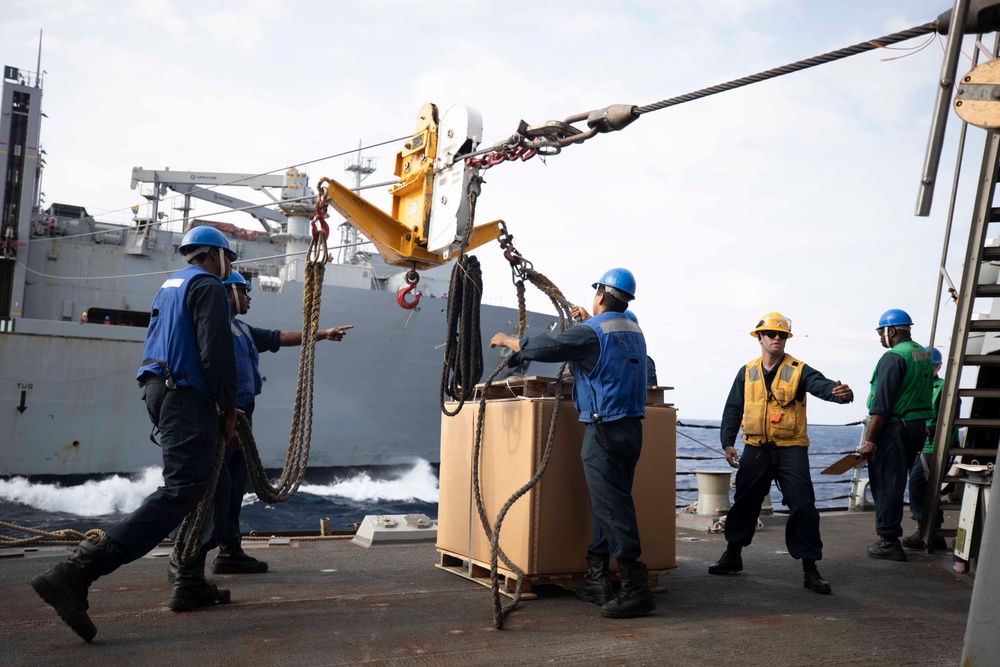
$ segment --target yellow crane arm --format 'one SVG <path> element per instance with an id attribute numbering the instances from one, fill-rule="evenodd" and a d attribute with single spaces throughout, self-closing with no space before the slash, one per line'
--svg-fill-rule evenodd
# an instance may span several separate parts
<path id="1" fill-rule="evenodd" d="M 473 214 L 467 191 L 471 179 L 478 178 L 478 167 L 467 163 L 461 156 L 475 150 L 481 136 L 481 118 L 475 110 L 460 105 L 452 108 L 439 123 L 436 106 L 428 103 L 421 108 L 413 136 L 396 155 L 395 174 L 400 181 L 389 190 L 392 197 L 392 214 L 388 214 L 333 179 L 322 178 L 318 185 L 321 197 L 373 242 L 386 264 L 424 269 L 447 263 L 460 248 L 472 249 L 500 237 L 502 221 L 496 221 L 469 229 Z"/>

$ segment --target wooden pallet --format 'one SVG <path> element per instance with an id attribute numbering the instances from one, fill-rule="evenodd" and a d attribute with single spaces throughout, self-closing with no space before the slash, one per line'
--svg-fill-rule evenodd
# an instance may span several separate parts
<path id="1" fill-rule="evenodd" d="M 486 393 L 487 400 L 496 400 L 518 398 L 551 398 L 555 396 L 556 384 L 556 378 L 536 376 L 528 377 L 512 377 L 492 383 Z M 652 406 L 672 406 L 673 404 L 664 402 L 665 393 L 673 387 L 657 387 L 648 387 L 645 403 Z M 561 394 L 562 398 L 567 400 L 571 399 L 574 382 L 572 375 L 567 375 L 563 381 Z M 485 383 L 476 385 L 474 396 L 478 399 L 484 393 Z"/>
<path id="2" fill-rule="evenodd" d="M 492 383 L 486 393 L 487 400 L 493 400 L 517 398 L 550 398 L 556 395 L 556 378 L 532 376 L 530 377 L 512 377 Z M 568 399 L 572 397 L 573 380 L 572 376 L 568 375 L 564 379 L 561 394 L 561 398 Z M 485 383 L 476 386 L 475 394 L 477 398 L 483 395 Z"/>
<path id="3" fill-rule="evenodd" d="M 487 588 L 492 588 L 489 564 L 444 550 L 438 549 L 440 559 L 435 567 L 481 585 Z M 540 586 L 558 586 L 572 592 L 585 581 L 585 573 L 569 573 L 544 575 L 530 574 L 524 577 L 521 600 L 537 599 L 538 595 L 532 588 Z M 498 567 L 499 593 L 513 599 L 517 583 L 517 575 L 509 570 Z M 666 570 L 647 571 L 648 582 L 653 591 L 666 590 L 665 586 L 660 584 L 660 577 L 666 574 Z M 617 579 L 617 574 L 612 572 L 612 577 Z"/>

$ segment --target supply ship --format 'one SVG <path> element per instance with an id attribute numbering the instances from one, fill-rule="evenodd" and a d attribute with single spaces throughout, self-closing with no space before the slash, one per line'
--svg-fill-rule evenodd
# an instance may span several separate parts
<path id="1" fill-rule="evenodd" d="M 190 197 L 201 196 L 234 208 L 234 200 L 213 186 L 228 184 L 281 188 L 282 208 L 246 207 L 261 223 L 259 231 L 226 222 L 189 219 L 185 226 L 212 224 L 225 233 L 241 260 L 237 267 L 252 285 L 252 307 L 245 320 L 261 328 L 301 330 L 305 251 L 309 244 L 310 187 L 295 169 L 280 175 L 230 175 L 133 169 L 133 183 L 150 202 L 152 213 L 124 225 L 98 221 L 82 206 L 57 203 L 40 207 L 42 87 L 36 74 L 6 68 L 0 125 L 0 170 L 5 176 L 0 205 L 0 475 L 82 476 L 136 472 L 161 463 L 160 449 L 150 442 L 151 425 L 135 381 L 153 297 L 165 278 L 184 265 L 176 251 L 184 232 L 163 229 L 157 207 L 168 189 L 182 194 L 185 217 L 190 211 Z M 407 463 L 417 459 L 439 461 L 440 416 L 439 409 L 450 265 L 423 270 L 415 289 L 423 294 L 415 308 L 397 306 L 397 289 L 407 285 L 404 268 L 389 265 L 377 254 L 350 242 L 325 272 L 320 328 L 352 323 L 355 327 L 342 343 L 318 343 L 310 469 Z M 264 389 L 256 404 L 255 435 L 265 468 L 281 468 L 287 450 L 298 367 L 297 348 L 260 355 Z M 481 331 L 517 331 L 516 309 L 482 305 Z M 528 313 L 529 328 L 554 327 L 556 317 Z M 501 357 L 485 343 L 484 368 L 494 368 Z M 347 227 L 344 233 L 357 242 L 357 231 Z"/>

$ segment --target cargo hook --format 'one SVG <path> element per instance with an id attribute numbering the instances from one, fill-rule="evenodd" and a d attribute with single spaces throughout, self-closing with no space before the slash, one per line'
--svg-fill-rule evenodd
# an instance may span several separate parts
<path id="1" fill-rule="evenodd" d="M 406 273 L 404 278 L 408 285 L 400 288 L 397 292 L 396 299 L 397 303 L 401 308 L 409 310 L 415 308 L 419 303 L 422 293 L 418 291 L 414 292 L 420 277 L 416 271 L 412 269 Z M 406 301 L 406 295 L 413 291 L 413 301 Z"/>

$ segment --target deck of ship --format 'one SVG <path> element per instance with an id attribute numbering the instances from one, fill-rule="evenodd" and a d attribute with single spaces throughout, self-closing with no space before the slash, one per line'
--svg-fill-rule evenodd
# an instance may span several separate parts
<path id="1" fill-rule="evenodd" d="M 833 595 L 819 595 L 802 588 L 800 566 L 784 552 L 783 528 L 771 525 L 758 533 L 753 546 L 744 551 L 745 572 L 724 577 L 707 575 L 707 566 L 724 550 L 723 536 L 678 529 L 677 566 L 661 579 L 667 590 L 656 594 L 658 608 L 652 615 L 628 620 L 601 619 L 597 606 L 577 601 L 571 593 L 556 587 L 523 604 L 508 617 L 503 631 L 493 629 L 489 589 L 434 567 L 439 558 L 432 543 L 363 548 L 342 540 L 263 547 L 253 553 L 271 563 L 267 574 L 213 577 L 232 591 L 232 605 L 178 614 L 166 608 L 169 591 L 163 558 L 145 557 L 96 582 L 90 592 L 90 611 L 99 633 L 91 645 L 81 641 L 27 585 L 29 578 L 66 556 L 66 549 L 48 548 L 0 560 L 1 665 L 191 664 L 196 665 L 508 665 L 512 664 L 787 665 L 958 665 L 972 587 L 970 578 L 953 573 L 949 555 L 916 553 L 905 564 L 868 559 L 863 550 L 874 534 L 872 514 L 828 513 L 821 520 L 826 555 L 819 568 L 833 586 Z"/>

